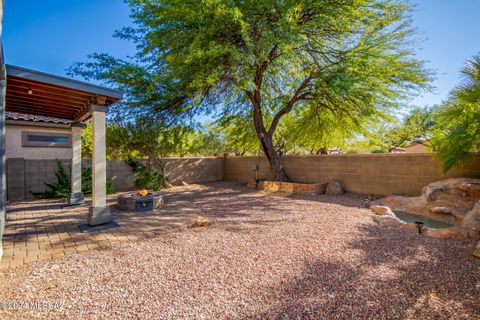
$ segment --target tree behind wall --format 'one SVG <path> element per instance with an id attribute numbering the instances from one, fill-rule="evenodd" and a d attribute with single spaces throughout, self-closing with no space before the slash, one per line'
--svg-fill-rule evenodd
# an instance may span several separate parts
<path id="1" fill-rule="evenodd" d="M 378 151 L 382 150 L 385 152 L 392 152 L 393 149 L 404 147 L 409 143 L 418 140 L 423 141 L 430 146 L 430 138 L 432 137 L 434 128 L 436 124 L 435 113 L 435 108 L 424 107 L 426 108 L 413 108 L 406 116 L 403 120 L 389 119 L 371 125 L 371 129 L 366 134 L 372 146 L 376 146 Z"/>
<path id="2" fill-rule="evenodd" d="M 74 66 L 70 72 L 118 84 L 129 96 L 129 105 L 146 107 L 147 112 L 173 119 L 219 108 L 223 114 L 249 115 L 262 149 L 269 161 L 274 179 L 289 180 L 282 166 L 280 154 L 274 144 L 274 136 L 283 118 L 294 110 L 306 116 L 301 119 L 306 125 L 317 120 L 313 115 L 319 112 L 329 111 L 337 120 L 347 118 L 361 128 L 363 119 L 379 116 L 393 107 L 413 89 L 424 87 L 429 78 L 420 61 L 415 60 L 410 45 L 412 32 L 408 15 L 409 8 L 402 1 L 372 0 L 346 1 L 333 0 L 277 1 L 258 0 L 244 1 L 190 1 L 176 0 L 150 1 L 128 0 L 135 25 L 117 33 L 118 37 L 133 41 L 139 50 L 134 61 L 122 61 L 104 54 L 95 54 L 92 61 Z M 305 108 L 315 112 L 302 113 Z"/>

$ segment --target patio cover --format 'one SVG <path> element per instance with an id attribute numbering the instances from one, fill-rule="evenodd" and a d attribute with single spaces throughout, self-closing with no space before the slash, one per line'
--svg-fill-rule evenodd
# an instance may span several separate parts
<path id="1" fill-rule="evenodd" d="M 10 65 L 6 65 L 7 82 L 6 95 L 6 111 L 65 119 L 80 122 L 87 120 L 92 114 L 91 106 L 96 105 L 108 107 L 122 98 L 122 93 L 103 87 L 54 75 Z"/>
<path id="2" fill-rule="evenodd" d="M 112 221 L 106 201 L 106 166 L 105 143 L 105 124 L 107 108 L 122 98 L 122 93 L 108 88 L 46 73 L 15 66 L 3 64 L 3 49 L 0 53 L 0 172 L 1 185 L 0 192 L 0 258 L 2 254 L 1 239 L 3 235 L 5 219 L 5 191 L 6 187 L 5 170 L 5 112 L 12 114 L 22 114 L 32 115 L 36 118 L 52 118 L 68 120 L 64 123 L 70 123 L 72 134 L 72 164 L 71 169 L 72 193 L 69 200 L 69 204 L 79 204 L 84 202 L 81 190 L 81 129 L 85 121 L 92 119 L 93 125 L 92 185 L 92 203 L 86 220 L 89 225 L 94 226 Z"/>

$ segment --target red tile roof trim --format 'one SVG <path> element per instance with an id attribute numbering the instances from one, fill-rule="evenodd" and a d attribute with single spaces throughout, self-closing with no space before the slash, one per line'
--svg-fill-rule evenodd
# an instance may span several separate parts
<path id="1" fill-rule="evenodd" d="M 52 117 L 41 116 L 37 115 L 26 114 L 15 112 L 11 112 L 7 111 L 6 113 L 5 111 L 5 118 L 8 120 L 17 120 L 24 121 L 39 122 L 50 123 L 67 124 L 71 124 L 73 121 L 65 119 L 61 119 Z"/>

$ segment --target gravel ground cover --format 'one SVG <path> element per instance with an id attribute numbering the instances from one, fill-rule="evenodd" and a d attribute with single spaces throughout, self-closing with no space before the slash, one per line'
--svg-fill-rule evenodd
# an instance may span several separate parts
<path id="1" fill-rule="evenodd" d="M 213 224 L 202 228 L 182 228 L 148 240 L 131 243 L 107 250 L 95 251 L 47 262 L 39 262 L 23 268 L 3 273 L 0 285 L 0 319 L 243 319 L 247 318 L 274 319 L 480 319 L 480 262 L 470 255 L 475 243 L 448 239 L 432 239 L 377 224 L 367 209 L 361 208 L 362 198 L 356 194 L 335 197 L 312 195 L 266 194 L 231 183 L 217 183 L 203 186 L 186 186 L 168 190 L 168 201 L 185 200 L 192 201 Z M 4 310 L 14 306 L 9 302 L 17 302 L 22 310 Z M 40 302 L 44 304 L 28 307 L 28 302 Z"/>

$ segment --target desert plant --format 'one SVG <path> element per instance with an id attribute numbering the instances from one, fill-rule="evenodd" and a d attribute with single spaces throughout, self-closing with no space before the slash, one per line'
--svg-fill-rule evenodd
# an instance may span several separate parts
<path id="1" fill-rule="evenodd" d="M 142 162 L 129 158 L 125 161 L 129 165 L 136 177 L 135 184 L 137 188 L 145 189 L 158 190 L 164 187 L 166 182 L 165 177 L 160 173 L 154 169 L 150 168 L 149 170 Z"/>
<path id="2" fill-rule="evenodd" d="M 91 195 L 92 193 L 92 172 L 91 168 L 85 168 L 82 173 L 82 192 L 86 195 Z M 112 194 L 116 192 L 116 189 L 111 178 L 107 178 L 106 183 L 106 193 L 108 194 Z"/>
<path id="3" fill-rule="evenodd" d="M 57 181 L 53 183 L 54 182 L 49 182 L 45 183 L 47 189 L 45 192 L 37 193 L 33 193 L 36 197 L 41 198 L 68 198 L 70 194 L 71 187 L 70 180 L 65 169 L 62 164 L 61 161 L 57 160 L 57 168 L 55 174 Z"/>
<path id="4" fill-rule="evenodd" d="M 57 169 L 55 173 L 57 180 L 54 184 L 50 182 L 45 183 L 47 187 L 47 191 L 39 193 L 34 193 L 35 196 L 39 198 L 60 198 L 64 199 L 69 197 L 71 192 L 71 182 L 69 177 L 61 161 L 57 160 Z M 91 168 L 85 168 L 82 173 L 82 192 L 86 195 L 90 195 L 92 192 L 92 173 Z M 116 190 L 111 179 L 107 178 L 106 186 L 106 190 L 107 194 L 111 194 L 116 192 Z"/>

